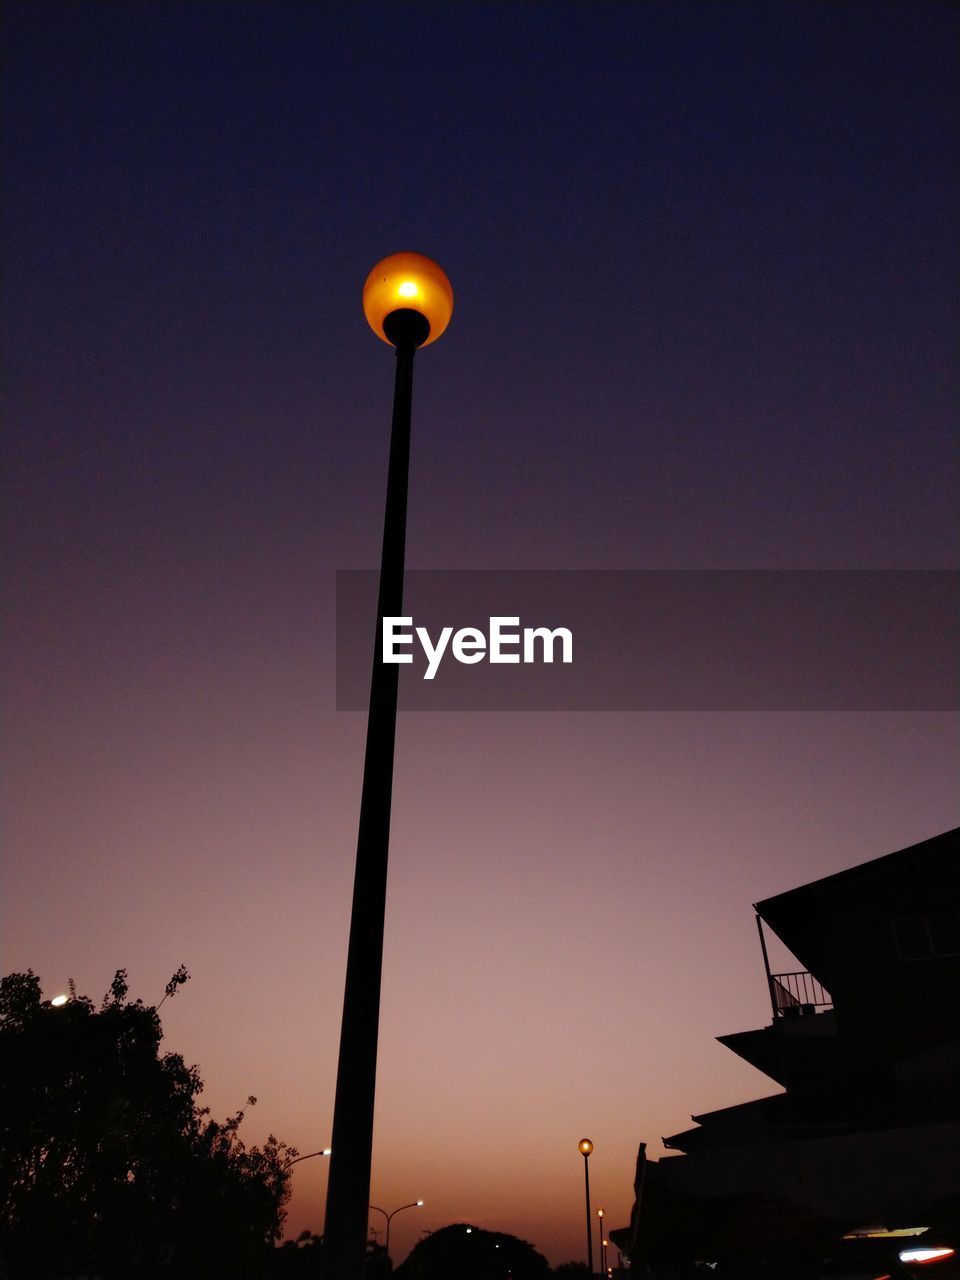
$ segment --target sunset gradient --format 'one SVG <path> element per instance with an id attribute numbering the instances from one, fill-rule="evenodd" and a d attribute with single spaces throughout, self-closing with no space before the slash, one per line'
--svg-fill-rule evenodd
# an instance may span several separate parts
<path id="1" fill-rule="evenodd" d="M 935 3 L 744 4 L 99 4 L 18 0 L 5 17 L 6 717 L 3 972 L 34 968 L 50 998 L 74 981 L 97 1000 L 124 966 L 134 995 L 154 1004 L 181 962 L 192 979 L 162 1010 L 167 1046 L 199 1065 L 214 1116 L 259 1098 L 242 1127 L 248 1142 L 273 1133 L 309 1153 L 329 1145 L 366 722 L 335 707 L 335 572 L 378 563 L 394 357 L 365 324 L 360 292 L 374 262 L 409 246 L 440 261 L 456 288 L 456 315 L 442 342 L 417 354 L 407 558 L 411 569 L 956 568 L 952 423 L 956 400 L 956 8 Z M 712 1037 L 762 1023 L 768 1000 L 751 903 L 956 826 L 956 716 L 943 712 L 401 712 L 397 739 L 372 1196 L 385 1209 L 424 1199 L 392 1224 L 391 1252 L 398 1263 L 424 1232 L 458 1220 L 525 1237 L 554 1263 L 585 1256 L 581 1135 L 591 1136 L 590 1188 L 610 1230 L 628 1221 L 637 1145 L 688 1127 L 690 1116 L 775 1090 Z M 328 1160 L 295 1167 L 286 1234 L 322 1230 Z"/>

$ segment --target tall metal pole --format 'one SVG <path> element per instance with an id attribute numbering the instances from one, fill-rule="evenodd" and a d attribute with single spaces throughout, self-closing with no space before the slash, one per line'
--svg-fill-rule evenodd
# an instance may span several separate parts
<path id="1" fill-rule="evenodd" d="M 592 1278 L 594 1274 L 593 1265 L 592 1222 L 590 1204 L 589 1174 L 588 1169 L 589 1152 L 583 1153 L 585 1178 L 586 1218 L 586 1234 L 589 1272 Z"/>
<path id="2" fill-rule="evenodd" d="M 403 1210 L 415 1207 L 421 1207 L 424 1201 L 417 1201 L 403 1205 L 389 1213 L 389 1214 L 381 1208 L 371 1204 L 368 1208 L 381 1213 L 385 1217 L 387 1224 L 386 1230 L 385 1251 L 389 1260 L 389 1252 L 390 1232 L 392 1217 Z"/>
<path id="3" fill-rule="evenodd" d="M 412 312 L 397 311 L 394 316 L 415 318 L 396 328 L 396 368 L 391 439 L 376 628 L 343 1012 L 331 1144 L 332 1152 L 327 1194 L 324 1236 L 324 1265 L 329 1280 L 363 1280 L 371 1168 L 385 906 L 399 667 L 381 662 L 382 618 L 402 614 L 413 364 L 416 348 L 423 340 L 423 318 Z"/>

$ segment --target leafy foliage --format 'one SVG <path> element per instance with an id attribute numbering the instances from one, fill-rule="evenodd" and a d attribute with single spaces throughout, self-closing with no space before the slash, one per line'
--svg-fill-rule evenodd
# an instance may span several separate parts
<path id="1" fill-rule="evenodd" d="M 284 1280 L 302 1277 L 306 1280 L 315 1280 L 323 1274 L 323 1238 L 308 1230 L 303 1230 L 295 1241 L 287 1240 L 275 1250 L 273 1275 Z"/>
<path id="2" fill-rule="evenodd" d="M 243 1109 L 219 1124 L 196 1101 L 203 1087 L 199 1072 L 176 1053 L 160 1053 L 162 1030 L 156 1008 L 128 1000 L 126 973 L 119 969 L 99 1009 L 71 986 L 71 999 L 59 1009 L 42 1000 L 39 978 L 30 970 L 0 980 L 0 1259 L 12 1278 L 91 1272 L 107 1277 L 256 1277 L 266 1273 L 273 1245 L 280 1235 L 289 1188 L 286 1164 L 297 1153 L 271 1135 L 263 1146 L 247 1148 L 238 1135 Z M 182 966 L 167 985 L 165 997 L 172 996 L 189 976 Z"/>
<path id="3" fill-rule="evenodd" d="M 457 1223 L 440 1229 L 421 1239 L 395 1273 L 399 1280 L 447 1280 L 451 1277 L 464 1280 L 545 1280 L 550 1276 L 550 1268 L 545 1258 L 529 1243 L 509 1234 L 492 1232 L 463 1223 Z"/>

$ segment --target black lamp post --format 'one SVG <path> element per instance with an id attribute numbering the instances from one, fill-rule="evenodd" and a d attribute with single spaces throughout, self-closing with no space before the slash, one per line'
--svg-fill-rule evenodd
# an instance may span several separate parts
<path id="1" fill-rule="evenodd" d="M 390 1229 L 393 1216 L 406 1209 L 414 1207 L 422 1207 L 424 1203 L 423 1199 L 400 1206 L 400 1207 L 388 1213 L 378 1206 L 370 1205 L 369 1208 L 383 1214 L 387 1221 L 385 1245 L 385 1251 L 389 1261 L 390 1233 Z"/>
<path id="2" fill-rule="evenodd" d="M 328 1158 L 331 1154 L 331 1148 L 324 1148 L 322 1150 L 293 1158 L 286 1161 L 283 1166 L 284 1169 L 288 1169 L 293 1165 L 302 1161 L 319 1156 Z"/>
<path id="3" fill-rule="evenodd" d="M 383 617 L 403 615 L 402 604 L 413 366 L 416 349 L 437 340 L 450 321 L 454 296 L 447 276 L 437 264 L 419 254 L 399 253 L 384 259 L 372 270 L 364 286 L 363 305 L 366 318 L 379 337 L 396 348 L 396 373 L 377 617 L 344 1000 L 331 1143 L 332 1151 L 325 1216 L 325 1262 L 331 1280 L 363 1280 L 371 1165 L 385 905 L 399 667 L 381 662 Z"/>
<path id="4" fill-rule="evenodd" d="M 578 1148 L 584 1159 L 586 1214 L 586 1228 L 587 1258 L 589 1271 L 592 1278 L 594 1273 L 593 1268 L 592 1223 L 591 1215 L 589 1182 L 588 1161 L 594 1145 L 590 1139 L 584 1137 L 578 1144 Z"/>

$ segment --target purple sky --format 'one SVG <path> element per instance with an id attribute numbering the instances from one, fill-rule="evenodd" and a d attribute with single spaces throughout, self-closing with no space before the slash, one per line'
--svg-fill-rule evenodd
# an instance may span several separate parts
<path id="1" fill-rule="evenodd" d="M 8 5 L 4 102 L 7 638 L 4 972 L 33 966 L 51 995 L 71 978 L 97 998 L 124 965 L 134 993 L 153 1001 L 181 961 L 194 977 L 164 1012 L 168 1046 L 200 1064 L 215 1115 L 259 1096 L 245 1126 L 252 1141 L 272 1131 L 308 1152 L 329 1142 L 361 771 L 363 715 L 334 711 L 334 571 L 377 563 L 393 363 L 360 314 L 362 281 L 379 257 L 409 247 L 438 259 L 457 293 L 450 331 L 417 360 L 408 561 L 416 569 L 946 568 L 956 566 L 952 429 L 956 403 L 957 102 L 956 9 L 939 3 L 372 5 L 28 3 Z M 396 1219 L 391 1242 L 399 1259 L 425 1230 L 461 1219 L 527 1237 L 554 1262 L 583 1255 L 581 1135 L 594 1139 L 591 1182 L 613 1225 L 627 1221 L 636 1146 L 687 1126 L 690 1115 L 774 1089 L 711 1038 L 765 1021 L 765 984 L 750 902 L 956 826 L 956 717 L 937 713 L 690 714 L 407 713 L 399 726 L 372 1199 L 387 1209 L 421 1196 L 427 1204 Z M 298 1165 L 288 1231 L 322 1228 L 326 1166 Z"/>

